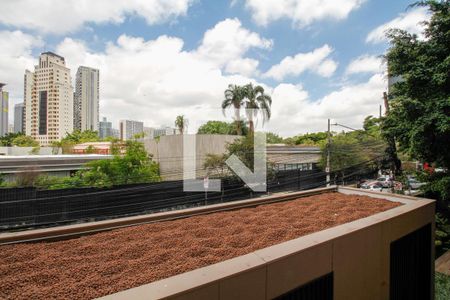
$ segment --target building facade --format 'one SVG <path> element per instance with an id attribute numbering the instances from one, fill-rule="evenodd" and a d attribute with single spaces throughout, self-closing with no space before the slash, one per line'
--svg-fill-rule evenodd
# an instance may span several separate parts
<path id="1" fill-rule="evenodd" d="M 8 132 L 8 124 L 9 126 L 8 119 L 9 100 L 9 96 L 8 92 L 4 91 L 4 86 L 7 84 L 1 83 L 0 84 L 0 136 L 5 136 Z"/>
<path id="2" fill-rule="evenodd" d="M 113 136 L 112 126 L 112 122 L 107 121 L 107 118 L 104 117 L 99 123 L 99 137 L 103 139 L 104 138 Z"/>
<path id="3" fill-rule="evenodd" d="M 144 126 L 143 122 L 130 120 L 121 120 L 119 124 L 120 135 L 120 139 L 126 141 L 124 140 L 129 140 L 133 138 L 136 134 L 140 134 L 144 132 Z"/>
<path id="4" fill-rule="evenodd" d="M 111 130 L 112 134 L 111 136 L 118 139 L 120 138 L 120 130 L 115 128 L 112 128 Z"/>
<path id="5" fill-rule="evenodd" d="M 43 146 L 51 144 L 62 139 L 68 133 L 73 132 L 73 89 L 71 81 L 70 69 L 66 67 L 64 58 L 52 52 L 45 52 L 40 55 L 39 60 L 39 64 L 35 66 L 34 72 L 26 71 L 24 83 L 25 107 L 26 116 L 25 121 L 26 134 L 31 136 Z"/>
<path id="6" fill-rule="evenodd" d="M 163 126 L 160 128 L 154 129 L 153 138 L 161 136 L 167 136 L 176 134 L 177 130 L 171 127 L 167 126 Z"/>
<path id="7" fill-rule="evenodd" d="M 77 71 L 76 78 L 74 98 L 74 128 L 84 132 L 86 130 L 99 131 L 99 70 L 90 67 L 80 66 Z"/>
<path id="8" fill-rule="evenodd" d="M 19 103 L 15 105 L 14 110 L 14 132 L 17 133 L 21 132 L 24 133 L 25 131 L 24 125 L 25 119 L 25 104 L 23 103 Z"/>
<path id="9" fill-rule="evenodd" d="M 24 103 L 25 107 L 24 112 L 25 114 L 23 127 L 24 125 L 24 132 L 27 136 L 31 136 L 32 113 L 32 97 L 33 87 L 34 77 L 34 73 L 28 70 L 26 70 L 24 76 Z"/>
<path id="10" fill-rule="evenodd" d="M 149 139 L 154 139 L 155 135 L 154 136 L 155 132 L 155 128 L 151 127 L 144 127 L 144 134 L 145 134 L 144 138 Z"/>

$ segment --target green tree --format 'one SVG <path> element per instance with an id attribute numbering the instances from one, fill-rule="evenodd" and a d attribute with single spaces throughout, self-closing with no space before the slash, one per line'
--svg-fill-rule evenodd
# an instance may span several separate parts
<path id="1" fill-rule="evenodd" d="M 227 144 L 227 151 L 225 156 L 227 159 L 230 155 L 235 154 L 249 169 L 253 171 L 254 167 L 254 140 L 253 135 L 248 135 L 241 138 L 237 139 L 231 143 Z"/>
<path id="2" fill-rule="evenodd" d="M 186 129 L 188 125 L 188 121 L 185 117 L 184 115 L 178 115 L 176 118 L 175 122 L 175 126 L 176 126 L 180 133 L 181 134 L 183 134 L 185 129 Z"/>
<path id="3" fill-rule="evenodd" d="M 450 212 L 450 175 L 448 171 L 450 167 L 450 152 L 448 148 L 450 142 L 450 1 L 446 0 L 441 1 L 427 0 L 415 4 L 427 7 L 431 13 L 431 19 L 425 23 L 424 39 L 420 39 L 415 35 L 402 30 L 393 30 L 388 33 L 391 46 L 386 55 L 388 63 L 388 72 L 390 76 L 398 76 L 402 79 L 395 83 L 389 96 L 390 100 L 390 109 L 382 123 L 382 132 L 386 139 L 395 139 L 398 143 L 400 151 L 406 153 L 409 157 L 441 167 L 446 168 L 446 172 L 435 174 L 422 174 L 422 179 L 428 183 L 422 187 L 424 197 L 436 198 L 438 215 L 436 225 L 436 252 L 439 256 L 443 250 L 450 248 L 450 232 L 449 228 Z M 391 142 L 391 149 L 395 146 Z"/>
<path id="4" fill-rule="evenodd" d="M 394 136 L 402 151 L 407 152 L 412 158 L 450 168 L 450 152 L 447 147 L 450 143 L 450 16 L 450 1 L 430 1 L 419 1 L 418 5 L 427 6 L 432 14 L 430 21 L 426 22 L 425 35 L 426 39 L 422 40 L 415 35 L 402 30 L 393 30 L 388 33 L 391 46 L 386 55 L 388 63 L 388 71 L 390 76 L 401 76 L 402 80 L 393 85 L 393 92 L 389 95 L 391 107 L 389 112 L 383 121 L 382 128 L 385 136 Z"/>
<path id="5" fill-rule="evenodd" d="M 59 142 L 56 142 L 52 143 L 52 147 L 61 147 L 64 154 L 65 153 L 71 153 L 72 151 L 73 146 L 77 144 L 89 142 L 96 142 L 101 140 L 98 135 L 99 134 L 95 131 L 88 130 L 84 131 L 77 130 L 73 131 L 75 132 L 69 133 Z"/>
<path id="6" fill-rule="evenodd" d="M 25 136 L 24 135 L 23 133 L 8 133 L 3 136 L 0 137 L 0 146 L 4 146 L 9 147 L 14 145 L 12 144 L 14 139 L 21 136 Z"/>
<path id="7" fill-rule="evenodd" d="M 284 142 L 283 138 L 276 134 L 271 132 L 267 132 L 266 135 L 266 140 L 268 144 L 279 144 Z"/>
<path id="8" fill-rule="evenodd" d="M 141 142 L 129 140 L 131 141 L 126 141 L 126 151 L 124 155 L 115 155 L 113 159 L 107 160 L 109 159 L 91 162 L 87 164 L 88 170 L 81 171 L 79 175 L 87 186 L 108 186 L 125 184 L 152 182 L 160 181 L 159 171 L 159 167 L 157 163 L 153 162 L 151 158 L 146 151 L 143 144 Z"/>
<path id="9" fill-rule="evenodd" d="M 221 121 L 216 121 L 212 120 L 214 121 L 209 121 L 206 123 L 200 126 L 197 133 L 200 134 L 221 134 L 234 135 L 238 135 L 237 128 L 238 127 L 234 124 Z M 243 121 L 240 121 L 240 123 L 239 127 L 241 130 L 242 134 L 246 135 L 248 131 L 248 127 L 246 125 Z"/>
<path id="10" fill-rule="evenodd" d="M 328 146 L 330 151 L 330 166 L 332 172 L 338 172 L 343 178 L 346 174 L 346 168 L 359 164 L 369 160 L 369 157 L 365 153 L 364 149 L 354 134 L 350 133 L 341 133 L 333 136 L 332 141 L 330 145 L 324 144 L 322 147 L 322 156 L 319 164 L 325 169 L 326 163 Z"/>
<path id="11" fill-rule="evenodd" d="M 76 144 L 90 142 L 95 142 L 100 141 L 100 139 L 97 131 L 87 130 L 83 131 L 77 130 L 73 131 L 75 132 L 69 133 L 60 141 L 63 142 L 67 142 Z"/>
<path id="12" fill-rule="evenodd" d="M 39 143 L 31 137 L 29 136 L 21 135 L 19 135 L 13 139 L 11 143 L 12 146 L 25 147 L 38 147 L 39 145 Z"/>
<path id="13" fill-rule="evenodd" d="M 234 117 L 236 129 L 238 135 L 242 135 L 241 123 L 240 116 L 240 110 L 243 104 L 243 101 L 245 96 L 245 92 L 243 87 L 236 85 L 230 84 L 224 93 L 225 98 L 222 102 L 222 108 L 225 115 L 225 110 L 232 107 L 234 110 Z"/>
<path id="14" fill-rule="evenodd" d="M 293 140 L 294 144 L 299 145 L 319 146 L 324 145 L 328 137 L 328 136 L 327 132 L 318 132 L 316 133 L 308 133 L 294 137 Z"/>
<path id="15" fill-rule="evenodd" d="M 307 134 L 302 137 L 306 140 L 315 141 L 322 149 L 322 156 L 319 164 L 325 169 L 328 149 L 330 150 L 330 166 L 332 172 L 336 172 L 343 177 L 345 176 L 348 168 L 358 165 L 362 165 L 366 169 L 368 168 L 374 170 L 381 167 L 385 162 L 387 143 L 384 141 L 379 133 L 379 127 L 373 117 L 369 116 L 364 121 L 364 130 L 356 130 L 348 132 L 332 133 L 331 143 L 328 145 L 326 132 Z"/>
<path id="16" fill-rule="evenodd" d="M 257 117 L 258 113 L 261 113 L 263 122 L 270 119 L 271 115 L 271 108 L 272 100 L 270 96 L 266 94 L 262 86 L 254 86 L 250 83 L 245 85 L 243 89 L 246 101 L 247 116 L 249 120 L 249 129 L 250 133 L 254 133 L 254 118 Z"/>
<path id="17" fill-rule="evenodd" d="M 227 154 L 207 154 L 204 162 L 203 166 L 207 171 L 210 176 L 214 176 L 223 177 L 225 174 L 226 169 L 227 171 L 227 167 L 225 162 L 227 158 Z"/>

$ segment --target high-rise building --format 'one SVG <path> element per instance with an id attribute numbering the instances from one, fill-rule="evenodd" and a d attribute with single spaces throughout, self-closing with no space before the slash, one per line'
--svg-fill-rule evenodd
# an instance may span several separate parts
<path id="1" fill-rule="evenodd" d="M 168 135 L 172 135 L 176 134 L 176 129 L 172 128 L 168 126 L 163 126 L 160 128 L 154 129 L 154 132 L 153 137 L 164 136 Z"/>
<path id="2" fill-rule="evenodd" d="M 26 71 L 24 83 L 25 109 L 26 114 L 25 121 L 26 134 L 31 136 L 42 145 L 49 145 L 53 142 L 61 140 L 68 133 L 73 132 L 73 90 L 71 80 L 70 69 L 66 67 L 64 58 L 52 52 L 45 52 L 40 55 L 39 60 L 39 64 L 35 66 L 34 72 Z"/>
<path id="3" fill-rule="evenodd" d="M 131 139 L 137 134 L 143 133 L 144 129 L 143 122 L 138 121 L 126 120 L 121 120 L 119 124 L 120 135 L 120 139 L 123 140 L 129 140 Z"/>
<path id="4" fill-rule="evenodd" d="M 99 131 L 99 70 L 90 67 L 80 66 L 76 74 L 76 78 L 74 98 L 74 128 L 82 131 L 86 130 Z"/>
<path id="5" fill-rule="evenodd" d="M 31 136 L 32 104 L 32 96 L 34 79 L 34 75 L 31 71 L 27 70 L 26 69 L 24 76 L 24 103 L 25 107 L 24 128 L 24 132 L 27 136 Z"/>
<path id="6" fill-rule="evenodd" d="M 107 118 L 104 117 L 99 123 L 99 137 L 102 138 L 111 137 L 113 136 L 112 127 L 112 122 L 107 121 Z"/>
<path id="7" fill-rule="evenodd" d="M 24 125 L 25 113 L 25 104 L 23 103 L 19 103 L 15 105 L 14 110 L 14 132 L 17 133 L 21 132 L 24 133 L 25 131 Z"/>
<path id="8" fill-rule="evenodd" d="M 146 140 L 147 139 L 154 139 L 155 135 L 154 136 L 155 132 L 155 128 L 151 127 L 144 127 L 144 132 Z"/>
<path id="9" fill-rule="evenodd" d="M 3 136 L 8 133 L 8 124 L 9 126 L 8 119 L 9 96 L 8 92 L 4 91 L 3 88 L 6 84 L 2 83 L 0 83 L 0 136 Z"/>
<path id="10" fill-rule="evenodd" d="M 112 135 L 112 137 L 119 139 L 120 137 L 120 130 L 115 128 L 113 128 L 111 129 Z"/>

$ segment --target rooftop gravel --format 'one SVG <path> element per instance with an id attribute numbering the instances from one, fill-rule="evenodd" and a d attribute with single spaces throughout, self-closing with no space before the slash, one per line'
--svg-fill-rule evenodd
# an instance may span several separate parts
<path id="1" fill-rule="evenodd" d="M 260 205 L 256 207 L 208 214 L 170 221 L 135 226 L 62 241 L 10 245 L 0 246 L 0 299 L 89 299 L 113 293 L 148 283 L 219 262 L 318 231 L 372 215 L 402 205 L 399 203 L 357 195 L 345 195 L 337 193 L 326 193 L 273 204 Z"/>

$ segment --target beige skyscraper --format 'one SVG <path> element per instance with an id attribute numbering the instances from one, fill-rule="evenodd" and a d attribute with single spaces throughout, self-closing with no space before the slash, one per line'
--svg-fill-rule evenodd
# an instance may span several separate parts
<path id="1" fill-rule="evenodd" d="M 86 130 L 99 131 L 99 70 L 90 67 L 80 66 L 77 71 L 76 78 L 74 100 L 74 128 L 82 131 Z"/>
<path id="2" fill-rule="evenodd" d="M 35 66 L 34 72 L 26 71 L 24 79 L 25 114 L 26 112 L 25 123 L 26 134 L 31 136 L 42 145 L 49 145 L 53 142 L 61 140 L 68 133 L 73 132 L 73 90 L 71 80 L 70 69 L 66 67 L 64 58 L 51 52 L 45 52 L 40 55 L 39 60 L 39 64 Z"/>
<path id="3" fill-rule="evenodd" d="M 8 124 L 9 126 L 8 119 L 9 96 L 8 92 L 4 91 L 3 88 L 6 84 L 2 83 L 0 83 L 0 136 L 3 136 L 8 133 Z"/>

